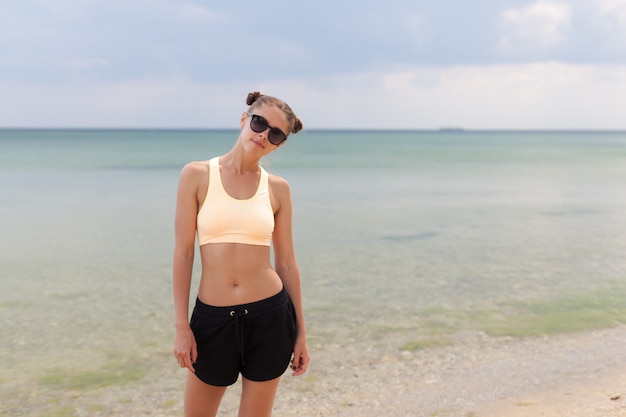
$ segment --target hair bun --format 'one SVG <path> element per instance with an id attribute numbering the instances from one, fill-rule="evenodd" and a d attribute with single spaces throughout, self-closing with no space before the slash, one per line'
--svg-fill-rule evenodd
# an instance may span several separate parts
<path id="1" fill-rule="evenodd" d="M 292 133 L 298 133 L 303 127 L 301 120 L 297 117 L 296 116 L 292 130 Z"/>
<path id="2" fill-rule="evenodd" d="M 252 105 L 258 98 L 262 96 L 262 95 L 260 92 L 256 91 L 248 94 L 246 101 L 247 105 Z"/>

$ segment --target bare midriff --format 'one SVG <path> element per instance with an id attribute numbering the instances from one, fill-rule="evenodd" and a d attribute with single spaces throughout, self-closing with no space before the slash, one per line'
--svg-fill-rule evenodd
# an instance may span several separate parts
<path id="1" fill-rule="evenodd" d="M 205 304 L 216 306 L 228 306 L 248 303 L 268 298 L 278 293 L 282 288 L 282 281 L 270 264 L 270 247 L 266 246 L 231 243 L 212 243 L 200 246 L 200 251 L 202 262 L 202 271 L 198 294 L 198 298 Z"/>

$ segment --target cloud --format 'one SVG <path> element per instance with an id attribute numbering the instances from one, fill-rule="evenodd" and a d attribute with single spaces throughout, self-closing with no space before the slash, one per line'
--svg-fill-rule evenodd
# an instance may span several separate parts
<path id="1" fill-rule="evenodd" d="M 206 7 L 193 3 L 185 3 L 181 5 L 179 10 L 180 16 L 186 19 L 204 21 L 211 21 L 224 19 L 225 16 L 210 9 Z"/>
<path id="2" fill-rule="evenodd" d="M 443 126 L 461 126 L 471 129 L 626 129 L 626 114 L 623 108 L 623 99 L 626 95 L 626 66 L 577 65 L 554 62 L 538 62 L 529 64 L 448 67 L 416 66 L 394 71 L 367 71 L 348 74 L 286 79 L 277 79 L 261 82 L 201 83 L 188 78 L 142 78 L 129 81 L 100 83 L 86 82 L 70 86 L 0 83 L 0 96 L 13 97 L 12 102 L 0 115 L 0 126 L 81 127 L 184 127 L 236 128 L 238 118 L 245 109 L 245 96 L 250 91 L 257 90 L 284 98 L 302 119 L 306 128 L 436 129 Z"/>
<path id="3" fill-rule="evenodd" d="M 0 96 L 11 97 L 11 106 L 3 106 L 3 111 L 0 115 L 0 126 L 9 127 L 178 127 L 184 128 L 203 127 L 234 127 L 239 116 L 237 105 L 243 110 L 245 95 L 243 91 L 238 95 L 232 93 L 238 89 L 227 83 L 211 84 L 200 84 L 184 78 L 172 78 L 168 79 L 144 77 L 139 79 L 120 81 L 81 81 L 70 86 L 55 84 L 35 84 L 20 82 L 0 83 Z M 231 110 L 225 113 L 224 108 Z"/>
<path id="4" fill-rule="evenodd" d="M 626 0 L 596 0 L 599 8 L 600 12 L 604 14 L 607 13 L 617 13 L 620 19 L 626 18 Z"/>
<path id="5" fill-rule="evenodd" d="M 109 64 L 109 62 L 107 59 L 97 58 L 75 58 L 60 62 L 60 66 L 73 70 L 83 70 L 92 68 L 105 66 Z"/>
<path id="6" fill-rule="evenodd" d="M 620 105 L 626 92 L 626 67 L 609 67 L 564 64 L 556 62 L 512 65 L 435 67 L 420 66 L 394 72 L 361 74 L 350 78 L 354 84 L 345 89 L 336 89 L 334 84 L 342 84 L 338 80 L 328 83 L 329 87 L 315 86 L 312 103 L 324 103 L 326 116 L 314 111 L 305 98 L 298 104 L 304 111 L 326 119 L 311 121 L 328 127 L 343 126 L 370 128 L 437 128 L 443 126 L 461 126 L 474 129 L 557 129 L 561 128 L 582 129 L 616 129 L 626 127 Z M 308 97 L 307 92 L 311 90 L 301 86 L 287 90 L 299 92 L 299 96 Z"/>
<path id="7" fill-rule="evenodd" d="M 553 48 L 564 42 L 567 38 L 566 33 L 569 28 L 571 19 L 571 12 L 570 5 L 565 3 L 554 3 L 547 1 L 539 1 L 523 8 L 506 10 L 502 13 L 501 18 L 505 33 L 500 39 L 500 46 L 505 50 L 512 51 L 519 50 L 524 51 L 540 49 L 544 50 Z"/>
<path id="8" fill-rule="evenodd" d="M 508 0 L 417 2 L 411 0 L 363 1 L 356 10 L 351 3 L 326 0 L 285 4 L 284 0 L 270 0 L 261 8 L 241 8 L 237 2 L 208 3 L 197 0 L 113 0 L 105 2 L 27 0 L 0 4 L 0 126 L 79 126 L 230 127 L 233 114 L 238 118 L 246 93 L 256 88 L 290 98 L 303 110 L 307 128 L 432 128 L 458 124 L 471 128 L 626 127 L 618 93 L 625 97 L 623 70 L 626 63 L 626 0 Z"/>
<path id="9" fill-rule="evenodd" d="M 287 99 L 309 127 L 325 128 L 434 129 L 445 126 L 462 126 L 469 129 L 620 129 L 626 128 L 626 114 L 621 103 L 626 93 L 626 66 L 605 67 L 590 65 L 577 65 L 554 62 L 539 62 L 529 64 L 443 67 L 417 66 L 399 71 L 354 73 L 348 76 L 324 77 L 311 84 L 298 81 L 269 83 L 265 85 L 268 91 Z"/>
<path id="10" fill-rule="evenodd" d="M 609 21 L 612 26 L 616 26 L 623 36 L 626 37 L 626 0 L 595 0 L 601 17 L 603 17 L 605 21 Z"/>

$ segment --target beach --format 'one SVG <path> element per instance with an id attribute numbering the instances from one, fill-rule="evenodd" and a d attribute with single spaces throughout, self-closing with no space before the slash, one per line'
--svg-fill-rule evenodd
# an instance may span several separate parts
<path id="1" fill-rule="evenodd" d="M 462 417 L 573 416 L 609 417 L 625 415 L 626 335 L 626 194 L 626 134 L 622 132 L 319 132 L 304 132 L 263 163 L 269 171 L 287 179 L 292 186 L 296 250 L 301 271 L 309 345 L 313 361 L 307 374 L 299 378 L 283 377 L 275 405 L 275 416 L 458 416 Z M 0 130 L 0 311 L 0 417 L 181 416 L 185 375 L 172 356 L 173 316 L 171 285 L 174 205 L 178 175 L 184 164 L 228 151 L 237 132 L 190 130 L 26 130 Z M 238 384 L 226 393 L 220 417 L 236 415 Z M 198 285 L 199 268 L 195 268 L 192 289 Z"/>
<path id="2" fill-rule="evenodd" d="M 347 416 L 471 416 L 479 417 L 518 416 L 617 416 L 626 414 L 626 406 L 623 401 L 610 399 L 626 392 L 624 340 L 626 329 L 622 328 L 572 336 L 530 340 L 492 340 L 487 337 L 478 337 L 459 346 L 414 354 L 387 352 L 381 356 L 371 357 L 358 350 L 342 349 L 335 354 L 335 364 L 325 362 L 323 368 L 328 380 L 320 383 L 328 389 L 314 392 L 319 395 L 305 402 L 307 412 L 289 414 L 288 408 L 278 415 Z M 336 357 L 346 358 L 345 364 L 337 365 Z M 297 409 L 297 399 L 291 403 Z"/>
<path id="3" fill-rule="evenodd" d="M 287 373 L 283 376 L 273 415 L 289 417 L 301 416 L 392 417 L 408 416 L 491 417 L 529 417 L 542 416 L 613 417 L 626 415 L 626 350 L 624 346 L 626 327 L 572 335 L 526 340 L 494 339 L 478 335 L 461 345 L 412 353 L 363 345 L 339 346 L 312 346 L 313 361 L 308 374 L 295 379 Z M 161 417 L 182 415 L 182 396 L 185 371 L 178 369 L 169 352 L 163 351 L 159 365 L 142 380 L 129 385 L 97 389 L 87 393 L 71 390 L 56 398 L 54 406 L 41 404 L 42 415 L 112 416 L 129 417 L 147 415 Z M 240 387 L 238 382 L 227 391 L 219 416 L 235 416 Z M 4 416 L 32 416 L 35 409 L 22 413 L 19 407 L 9 407 Z M 46 396 L 45 390 L 32 394 Z"/>

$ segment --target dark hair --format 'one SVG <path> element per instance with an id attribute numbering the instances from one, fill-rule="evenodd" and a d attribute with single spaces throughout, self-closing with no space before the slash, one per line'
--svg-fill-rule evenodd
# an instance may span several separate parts
<path id="1" fill-rule="evenodd" d="M 274 106 L 284 113 L 290 125 L 290 133 L 298 133 L 303 127 L 301 120 L 296 116 L 291 108 L 283 101 L 275 97 L 264 95 L 257 91 L 248 94 L 246 101 L 246 104 L 250 106 L 248 110 L 250 113 L 254 109 L 261 106 Z"/>

